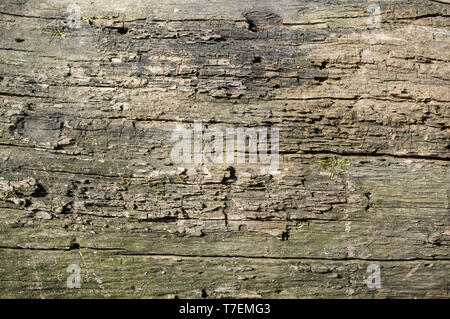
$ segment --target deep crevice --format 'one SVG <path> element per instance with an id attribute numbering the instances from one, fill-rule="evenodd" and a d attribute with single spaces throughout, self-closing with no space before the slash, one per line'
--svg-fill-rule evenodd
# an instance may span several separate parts
<path id="1" fill-rule="evenodd" d="M 431 160 L 438 161 L 442 161 L 449 162 L 450 158 L 446 158 L 430 155 L 415 155 L 413 154 L 409 155 L 393 154 L 381 153 L 347 152 L 325 151 L 318 151 L 309 150 L 301 152 L 303 154 L 314 155 L 334 155 L 352 157 L 350 156 L 359 157 L 387 157 L 405 159 Z M 284 154 L 281 151 L 280 154 Z"/>

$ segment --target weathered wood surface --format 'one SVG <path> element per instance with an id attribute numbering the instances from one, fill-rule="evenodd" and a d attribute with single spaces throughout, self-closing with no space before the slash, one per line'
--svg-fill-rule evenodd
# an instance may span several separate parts
<path id="1" fill-rule="evenodd" d="M 450 252 L 449 247 L 450 34 L 449 1 L 358 1 L 354 0 L 282 1 L 108 1 L 77 1 L 84 19 L 79 30 L 66 27 L 69 1 L 5 0 L 0 3 L 0 197 L 0 297 L 150 297 L 154 298 L 193 297 L 338 298 L 449 297 Z M 280 174 L 261 175 L 259 166 L 247 164 L 186 166 L 183 172 L 170 162 L 170 132 L 178 125 L 190 126 L 198 118 L 210 127 L 280 127 Z M 347 160 L 346 172 L 331 178 L 315 161 L 332 156 Z M 381 266 L 382 288 L 370 290 L 365 284 L 367 265 L 375 263 Z M 66 288 L 67 265 L 80 264 L 82 277 L 81 289 Z M 381 28 L 368 28 L 369 4 L 380 5 Z"/>

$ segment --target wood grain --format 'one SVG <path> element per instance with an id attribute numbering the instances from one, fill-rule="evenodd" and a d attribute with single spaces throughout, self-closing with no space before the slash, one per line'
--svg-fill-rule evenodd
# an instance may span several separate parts
<path id="1" fill-rule="evenodd" d="M 0 298 L 188 298 L 237 298 L 448 298 L 450 266 L 449 187 L 450 22 L 448 1 L 393 0 L 389 1 L 326 0 L 242 1 L 77 1 L 83 17 L 79 30 L 68 27 L 68 3 L 57 1 L 8 0 L 0 4 L 0 81 Z M 194 120 L 201 120 L 207 128 L 280 128 L 280 174 L 261 174 L 260 164 L 172 164 L 170 133 L 178 126 L 192 128 Z M 342 174 L 331 175 L 316 162 L 328 158 L 344 159 L 348 165 Z M 381 265 L 382 288 L 370 290 L 365 283 L 369 264 Z M 67 266 L 74 263 L 81 266 L 82 288 L 66 288 Z M 369 5 L 380 6 L 380 28 L 371 27 Z"/>

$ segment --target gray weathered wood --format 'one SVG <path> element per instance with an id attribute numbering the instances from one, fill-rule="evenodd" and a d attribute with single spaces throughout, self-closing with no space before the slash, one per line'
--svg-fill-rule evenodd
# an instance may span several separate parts
<path id="1" fill-rule="evenodd" d="M 449 243 L 450 47 L 449 6 L 447 1 L 392 0 L 379 2 L 350 0 L 218 1 L 197 0 L 185 1 L 77 1 L 83 17 L 80 29 L 71 29 L 67 23 L 69 2 L 9 0 L 0 3 L 0 119 L 0 297 L 107 297 L 172 298 L 176 297 L 335 298 L 449 298 Z M 209 128 L 254 127 L 280 128 L 280 174 L 262 174 L 258 164 L 185 164 L 182 170 L 171 162 L 171 131 L 180 124 L 191 128 L 194 120 L 202 120 Z M 332 178 L 316 161 L 331 157 L 343 159 L 350 165 Z M 370 290 L 366 285 L 368 264 L 381 265 L 382 288 Z M 66 287 L 68 264 L 81 266 L 82 288 L 73 290 Z M 368 25 L 370 4 L 377 4 L 381 11 L 380 29 Z"/>

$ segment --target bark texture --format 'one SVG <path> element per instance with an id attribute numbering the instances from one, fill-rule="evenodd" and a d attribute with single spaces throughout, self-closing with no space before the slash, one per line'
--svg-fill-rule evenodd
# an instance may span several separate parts
<path id="1" fill-rule="evenodd" d="M 326 0 L 234 1 L 144 1 L 78 0 L 82 15 L 80 29 L 68 28 L 68 1 L 33 0 L 5 0 L 0 2 L 0 217 L 0 297 L 126 297 L 171 298 L 175 297 L 334 298 L 449 298 L 450 261 L 449 192 L 450 126 L 450 26 L 448 1 L 393 0 L 389 1 Z M 249 127 L 280 128 L 280 174 L 262 174 L 256 164 L 221 164 L 185 165 L 181 168 L 171 162 L 171 130 L 180 125 L 190 127 L 198 119 L 210 128 Z M 370 290 L 365 283 L 369 264 L 380 264 L 382 288 Z M 79 289 L 66 288 L 68 264 L 81 266 L 82 283 Z M 327 158 L 344 159 L 348 165 L 331 179 L 329 169 L 316 163 Z M 374 4 L 380 8 L 379 26 L 375 16 Z"/>

